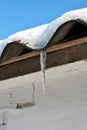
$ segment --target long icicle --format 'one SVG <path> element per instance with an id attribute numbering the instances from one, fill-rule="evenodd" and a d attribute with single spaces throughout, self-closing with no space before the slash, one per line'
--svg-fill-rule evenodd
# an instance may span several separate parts
<path id="1" fill-rule="evenodd" d="M 46 94 L 45 81 L 45 72 L 46 60 L 46 51 L 42 50 L 41 49 L 40 56 L 40 62 L 41 66 L 42 78 L 42 84 L 43 94 L 45 95 Z"/>

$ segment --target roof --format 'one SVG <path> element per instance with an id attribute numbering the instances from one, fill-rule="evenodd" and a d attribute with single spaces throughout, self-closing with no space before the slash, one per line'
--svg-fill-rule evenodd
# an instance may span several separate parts
<path id="1" fill-rule="evenodd" d="M 31 51 L 32 49 L 37 50 L 43 49 L 47 47 L 47 46 L 54 45 L 52 44 L 63 42 L 67 40 L 73 39 L 79 37 L 86 36 L 87 34 L 87 8 L 82 8 L 84 9 L 81 9 L 70 11 L 64 14 L 60 17 L 53 21 L 48 24 L 43 25 L 33 28 L 18 32 L 10 36 L 6 39 L 2 40 L 0 40 L 0 51 L 1 59 L 6 53 L 6 56 L 8 51 L 10 56 L 7 57 L 8 60 L 8 57 L 20 55 L 22 52 L 22 50 L 18 49 L 18 50 L 16 49 L 20 47 L 18 46 L 22 46 L 21 49 L 22 47 L 24 52 L 24 50 L 28 51 L 27 50 Z M 15 54 L 10 53 L 14 46 L 15 46 L 15 50 L 17 50 Z M 13 47 L 6 47 L 8 46 L 12 45 L 11 46 Z M 11 44 L 15 44 L 16 42 L 16 46 Z"/>

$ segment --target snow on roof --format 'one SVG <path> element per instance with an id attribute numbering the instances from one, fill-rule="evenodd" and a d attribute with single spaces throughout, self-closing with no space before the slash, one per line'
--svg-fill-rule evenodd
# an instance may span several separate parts
<path id="1" fill-rule="evenodd" d="M 2 53 L 7 44 L 17 41 L 23 44 L 24 44 L 30 48 L 35 49 L 36 49 L 35 44 L 35 43 L 39 43 L 40 44 L 38 40 L 40 36 L 41 36 L 43 32 L 46 28 L 48 25 L 49 24 L 45 24 L 43 25 L 29 29 L 22 31 L 16 33 L 10 36 L 6 39 L 4 40 L 0 40 L 0 57 Z"/>
<path id="2" fill-rule="evenodd" d="M 7 38 L 6 40 L 0 40 L 0 57 L 4 49 L 8 43 L 8 42 Z"/>
<path id="3" fill-rule="evenodd" d="M 0 43 L 4 42 L 2 41 L 4 40 L 0 40 Z"/>
<path id="4" fill-rule="evenodd" d="M 42 34 L 46 28 L 47 28 L 48 24 L 46 24 L 36 27 L 34 27 L 34 28 L 22 31 L 19 32 L 14 34 L 14 35 L 9 36 L 8 38 L 9 42 L 18 41 L 19 41 L 26 44 L 28 46 L 33 49 L 38 49 L 38 45 L 39 47 L 38 43 L 39 43 L 41 47 L 41 45 L 39 41 L 39 36 L 40 38 Z"/>
<path id="5" fill-rule="evenodd" d="M 65 23 L 72 20 L 81 20 L 85 22 L 86 24 L 87 22 L 87 8 L 82 8 L 84 9 L 81 9 L 70 11 L 64 14 L 60 17 L 50 23 L 44 32 L 43 35 L 44 42 L 43 43 L 43 48 L 47 45 L 49 41 L 52 37 L 58 28 Z"/>
<path id="6" fill-rule="evenodd" d="M 82 8 L 84 9 L 81 9 L 70 11 L 64 14 L 60 17 L 48 24 L 43 25 L 30 29 L 18 32 L 10 36 L 6 39 L 2 41 L 0 41 L 0 56 L 1 54 L 3 51 L 3 50 L 7 44 L 13 42 L 17 41 L 21 43 L 21 44 L 25 44 L 28 47 L 34 49 L 43 49 L 47 45 L 49 41 L 52 37 L 58 28 L 63 24 L 69 21 L 73 20 L 77 20 L 79 19 L 85 22 L 86 24 L 87 22 L 87 8 Z"/>

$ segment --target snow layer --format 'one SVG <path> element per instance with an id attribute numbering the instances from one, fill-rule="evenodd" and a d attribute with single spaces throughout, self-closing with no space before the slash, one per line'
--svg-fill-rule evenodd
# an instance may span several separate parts
<path id="1" fill-rule="evenodd" d="M 47 24 L 43 25 L 42 25 L 34 28 L 19 32 L 15 34 L 8 37 L 9 42 L 17 41 L 21 41 L 20 42 L 25 44 L 27 46 L 33 49 L 38 49 L 38 47 L 39 45 L 41 49 L 43 45 L 41 44 L 40 44 L 39 40 L 39 36 L 40 38 L 42 34 L 47 27 L 49 25 Z"/>
<path id="2" fill-rule="evenodd" d="M 8 42 L 7 38 L 6 40 L 0 40 L 0 57 L 4 49 L 8 43 Z"/>
<path id="3" fill-rule="evenodd" d="M 24 44 L 28 47 L 34 49 L 43 49 L 47 45 L 49 41 L 52 37 L 58 28 L 63 24 L 69 21 L 73 20 L 77 20 L 79 19 L 85 22 L 86 24 L 87 22 L 87 8 L 82 8 L 84 9 L 81 9 L 70 11 L 66 13 L 57 19 L 48 24 L 43 25 L 30 29 L 23 31 L 18 32 L 10 36 L 5 40 L 4 41 L 0 41 L 0 55 L 2 54 L 3 50 L 7 44 L 12 42 L 14 41 L 18 41 L 22 44 Z"/>
<path id="4" fill-rule="evenodd" d="M 38 44 L 35 44 L 40 42 L 38 40 L 39 38 L 42 34 L 44 30 L 45 30 L 48 25 L 49 24 L 44 24 L 46 25 L 43 25 L 30 29 L 18 32 L 10 36 L 6 39 L 4 40 L 0 40 L 0 57 L 2 53 L 7 44 L 11 43 L 12 42 L 17 41 L 21 43 L 26 45 L 28 47 L 34 49 L 38 48 Z M 40 46 L 42 46 L 41 43 Z"/>
<path id="5" fill-rule="evenodd" d="M 0 43 L 4 42 L 2 41 L 4 40 L 0 40 Z"/>
<path id="6" fill-rule="evenodd" d="M 42 36 L 43 37 L 39 37 L 45 41 L 41 41 L 43 42 L 43 48 L 47 45 L 49 41 L 52 37 L 53 35 L 60 26 L 65 23 L 72 20 L 80 20 L 85 22 L 86 24 L 87 22 L 87 8 L 82 8 L 84 9 L 81 9 L 70 11 L 64 14 L 60 17 L 50 23 L 44 32 Z"/>

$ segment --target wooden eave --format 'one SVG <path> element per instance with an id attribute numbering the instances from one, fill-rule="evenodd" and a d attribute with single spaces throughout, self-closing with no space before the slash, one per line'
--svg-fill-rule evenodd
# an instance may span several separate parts
<path id="1" fill-rule="evenodd" d="M 85 59 L 87 58 L 87 36 L 84 36 L 84 37 L 73 40 L 72 40 L 51 46 L 46 49 L 47 54 L 46 69 L 48 69 L 48 68 L 69 63 Z M 13 57 L 13 58 L 7 61 L 1 63 L 0 66 L 0 80 L 3 80 L 15 77 L 20 76 L 27 74 L 29 74 L 35 72 L 40 71 L 40 52 L 32 51 L 34 52 L 30 52 L 17 57 Z"/>

